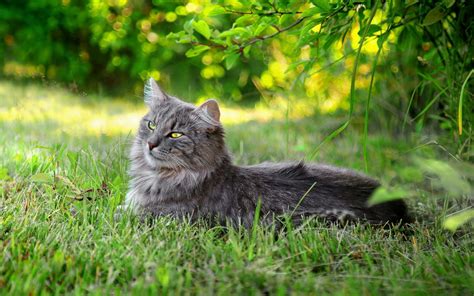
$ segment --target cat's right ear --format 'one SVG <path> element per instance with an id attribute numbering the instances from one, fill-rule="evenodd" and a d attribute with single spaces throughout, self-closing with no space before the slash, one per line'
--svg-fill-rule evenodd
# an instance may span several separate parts
<path id="1" fill-rule="evenodd" d="M 149 78 L 146 82 L 144 88 L 144 100 L 147 105 L 151 108 L 166 100 L 167 99 L 167 95 L 162 91 L 156 82 L 153 78 Z"/>
<path id="2" fill-rule="evenodd" d="M 219 106 L 216 100 L 212 99 L 209 99 L 197 108 L 198 111 L 203 115 L 202 117 L 204 120 L 212 125 L 218 126 L 220 123 L 220 111 Z"/>

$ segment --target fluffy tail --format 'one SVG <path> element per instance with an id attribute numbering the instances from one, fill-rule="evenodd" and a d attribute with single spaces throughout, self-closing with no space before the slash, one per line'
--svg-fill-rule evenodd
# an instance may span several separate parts
<path id="1" fill-rule="evenodd" d="M 387 222 L 396 224 L 397 223 L 401 223 L 403 224 L 412 222 L 412 219 L 408 213 L 408 209 L 404 201 L 400 200 L 394 200 L 396 201 L 391 201 L 380 204 L 375 205 L 367 208 L 366 213 L 364 218 L 372 224 L 382 224 Z"/>

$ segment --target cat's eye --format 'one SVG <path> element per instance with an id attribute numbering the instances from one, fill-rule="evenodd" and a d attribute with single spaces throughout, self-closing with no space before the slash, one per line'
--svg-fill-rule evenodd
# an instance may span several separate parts
<path id="1" fill-rule="evenodd" d="M 147 125 L 149 129 L 153 131 L 154 130 L 156 129 L 157 125 L 152 121 L 148 121 Z"/>
<path id="2" fill-rule="evenodd" d="M 173 138 L 175 139 L 180 137 L 184 134 L 178 132 L 173 132 L 168 135 L 170 136 L 168 137 Z"/>

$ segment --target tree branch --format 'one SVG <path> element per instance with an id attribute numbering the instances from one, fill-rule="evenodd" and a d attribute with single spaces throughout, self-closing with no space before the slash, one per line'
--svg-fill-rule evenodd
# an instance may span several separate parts
<path id="1" fill-rule="evenodd" d="M 190 44 L 194 46 L 202 45 L 204 46 L 208 46 L 212 48 L 227 49 L 227 46 L 219 44 L 214 42 L 204 43 L 196 41 L 191 41 Z"/>
<path id="2" fill-rule="evenodd" d="M 238 14 L 243 15 L 255 15 L 262 16 L 283 15 L 296 14 L 300 14 L 303 13 L 299 11 L 295 12 L 289 12 L 274 10 L 276 11 L 264 12 L 257 12 L 251 11 L 249 12 L 237 11 L 225 8 L 226 11 L 230 13 Z"/>
<path id="3" fill-rule="evenodd" d="M 307 17 L 303 17 L 301 18 L 296 20 L 295 22 L 284 28 L 275 28 L 275 25 L 274 27 L 277 31 L 275 33 L 263 36 L 258 36 L 253 38 L 249 41 L 239 46 L 239 52 L 241 53 L 245 47 L 249 46 L 260 41 L 263 41 L 274 37 L 282 33 L 291 29 L 299 24 L 304 21 Z"/>

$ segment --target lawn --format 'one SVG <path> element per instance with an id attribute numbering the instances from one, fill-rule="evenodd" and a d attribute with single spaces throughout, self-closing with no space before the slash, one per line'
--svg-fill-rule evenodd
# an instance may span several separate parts
<path id="1" fill-rule="evenodd" d="M 396 138 L 381 130 L 370 132 L 368 142 L 369 174 L 380 179 L 384 185 L 408 187 L 410 208 L 417 221 L 404 230 L 372 228 L 365 225 L 331 226 L 311 220 L 302 226 L 278 233 L 256 225 L 250 230 L 207 226 L 203 223 L 192 224 L 161 217 L 153 224 L 143 224 L 128 216 L 115 222 L 113 216 L 115 209 L 123 200 L 127 189 L 127 152 L 139 118 L 146 111 L 140 98 L 104 98 L 98 95 L 70 92 L 57 86 L 0 82 L 0 294 L 76 294 L 253 294 L 410 295 L 474 295 L 474 272 L 472 225 L 465 225 L 453 233 L 441 227 L 444 217 L 473 205 L 469 197 L 453 199 L 440 189 L 415 166 L 413 159 L 426 158 L 448 159 L 449 155 L 438 145 L 432 145 L 435 135 L 427 136 L 413 135 L 407 138 Z M 227 142 L 238 164 L 248 164 L 264 161 L 299 160 L 311 154 L 317 146 L 344 118 L 338 116 L 316 115 L 303 118 L 292 115 L 285 119 L 284 111 L 264 108 L 243 109 L 224 107 L 222 115 L 227 134 Z M 360 125 L 354 124 L 345 132 L 321 148 L 314 160 L 364 171 Z"/>

